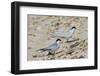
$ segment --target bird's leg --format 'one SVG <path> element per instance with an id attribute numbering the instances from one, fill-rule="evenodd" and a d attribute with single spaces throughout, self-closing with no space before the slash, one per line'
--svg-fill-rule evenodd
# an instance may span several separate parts
<path id="1" fill-rule="evenodd" d="M 72 37 L 68 39 L 67 42 L 71 42 L 79 40 L 79 38 L 76 39 L 75 36 L 70 36 Z"/>
<path id="2" fill-rule="evenodd" d="M 70 41 L 74 40 L 74 38 L 76 37 L 72 36 L 67 40 Z"/>
<path id="3" fill-rule="evenodd" d="M 72 42 L 73 40 L 72 39 L 68 39 L 67 42 Z"/>
<path id="4" fill-rule="evenodd" d="M 72 41 L 74 39 L 71 37 L 68 39 L 67 40 L 65 43 Z"/>
<path id="5" fill-rule="evenodd" d="M 48 55 L 52 55 L 52 53 L 50 52 L 48 52 Z"/>
<path id="6" fill-rule="evenodd" d="M 53 52 L 47 52 L 49 53 L 47 54 L 52 56 L 51 60 L 55 59 L 55 52 L 51 53 Z"/>
<path id="7" fill-rule="evenodd" d="M 48 52 L 48 55 L 54 55 L 54 53 L 50 52 Z"/>

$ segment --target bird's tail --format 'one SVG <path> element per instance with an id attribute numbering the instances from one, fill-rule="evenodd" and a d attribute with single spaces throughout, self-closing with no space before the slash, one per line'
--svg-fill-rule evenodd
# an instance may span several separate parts
<path id="1" fill-rule="evenodd" d="M 44 49 L 40 49 L 36 51 L 46 51 L 51 49 L 42 48 Z"/>
<path id="2" fill-rule="evenodd" d="M 44 49 L 39 49 L 36 51 L 46 51 L 46 49 L 42 48 Z"/>
<path id="3" fill-rule="evenodd" d="M 56 36 L 52 33 L 50 33 L 50 36 L 54 38 Z"/>

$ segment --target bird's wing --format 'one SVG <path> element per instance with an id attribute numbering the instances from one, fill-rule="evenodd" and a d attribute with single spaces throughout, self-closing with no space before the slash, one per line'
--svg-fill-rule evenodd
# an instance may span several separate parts
<path id="1" fill-rule="evenodd" d="M 44 51 L 51 51 L 57 49 L 57 43 L 54 43 L 48 46 L 48 47 L 37 50 L 37 51 L 41 51 L 39 50 Z"/>
<path id="2" fill-rule="evenodd" d="M 57 47 L 57 43 L 56 42 L 52 44 L 47 47 L 47 49 L 55 50 Z"/>
<path id="3" fill-rule="evenodd" d="M 68 32 L 60 32 L 58 33 L 59 32 L 55 33 L 54 32 L 53 36 L 58 37 L 62 37 L 66 36 L 66 33 Z"/>
<path id="4" fill-rule="evenodd" d="M 57 32 L 53 33 L 53 36 L 59 36 L 63 35 L 63 32 Z"/>
<path id="5" fill-rule="evenodd" d="M 71 36 L 72 35 L 72 31 L 70 30 L 69 30 L 65 32 L 55 32 L 53 35 L 53 36 L 58 37 L 66 37 L 67 38 Z"/>

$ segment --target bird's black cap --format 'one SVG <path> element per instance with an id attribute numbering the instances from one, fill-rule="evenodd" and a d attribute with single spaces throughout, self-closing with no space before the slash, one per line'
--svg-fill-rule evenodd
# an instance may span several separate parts
<path id="1" fill-rule="evenodd" d="M 76 29 L 76 27 L 74 26 L 70 29 Z"/>
<path id="2" fill-rule="evenodd" d="M 59 41 L 61 41 L 61 39 L 57 39 L 56 42 Z"/>

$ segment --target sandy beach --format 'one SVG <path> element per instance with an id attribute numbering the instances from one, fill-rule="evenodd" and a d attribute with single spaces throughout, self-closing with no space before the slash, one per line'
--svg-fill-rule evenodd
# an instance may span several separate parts
<path id="1" fill-rule="evenodd" d="M 36 15 L 32 15 L 32 14 L 27 16 L 28 23 L 27 27 L 28 25 L 28 29 L 27 36 L 28 37 L 27 44 L 28 42 L 27 51 L 27 59 L 28 61 L 37 60 L 51 60 L 60 59 L 58 60 L 63 59 L 75 59 L 88 58 L 88 17 L 71 16 L 48 16 Z M 66 42 L 66 39 L 62 38 L 60 39 L 62 40 L 61 47 L 54 53 L 56 54 L 50 55 L 49 55 L 47 51 L 43 52 L 44 51 L 36 51 L 39 49 L 44 48 L 53 43 L 56 39 L 52 37 L 51 38 L 51 34 L 52 34 L 58 31 L 60 32 L 60 31 L 62 32 L 63 30 L 63 32 L 68 30 L 72 27 L 75 26 L 77 28 L 73 36 L 73 40 Z"/>

